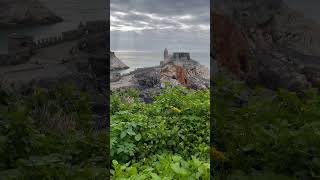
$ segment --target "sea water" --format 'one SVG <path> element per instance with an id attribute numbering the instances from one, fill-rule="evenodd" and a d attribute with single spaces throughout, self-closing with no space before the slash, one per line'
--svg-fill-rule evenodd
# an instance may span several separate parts
<path id="1" fill-rule="evenodd" d="M 138 68 L 151 67 L 160 65 L 160 61 L 163 61 L 164 57 L 164 52 L 160 51 L 115 51 L 115 55 L 124 63 L 131 68 L 128 69 L 120 72 L 122 73 L 122 74 L 130 72 Z M 210 56 L 209 52 L 203 51 L 196 51 L 192 52 L 189 51 L 191 59 L 197 61 L 201 64 L 206 66 L 206 67 L 210 68 Z"/>

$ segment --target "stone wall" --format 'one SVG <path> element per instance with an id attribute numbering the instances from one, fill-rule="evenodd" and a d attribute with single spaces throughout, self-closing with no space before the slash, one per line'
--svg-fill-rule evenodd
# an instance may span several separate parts
<path id="1" fill-rule="evenodd" d="M 90 21 L 86 23 L 86 25 L 79 26 L 77 29 L 61 32 L 62 33 L 56 36 L 51 36 L 43 38 L 40 39 L 35 42 L 36 44 L 36 49 L 44 48 L 61 43 L 68 41 L 76 40 L 80 38 L 86 34 L 93 34 L 106 31 L 107 29 L 106 22 L 104 21 Z"/>
<path id="2" fill-rule="evenodd" d="M 190 60 L 190 53 L 182 52 L 174 52 L 172 58 L 175 59 L 183 59 Z"/>
<path id="3" fill-rule="evenodd" d="M 35 41 L 36 49 L 46 48 L 48 47 L 62 43 L 66 41 L 70 41 L 78 39 L 81 37 L 78 31 L 76 30 L 72 30 L 70 31 L 63 32 L 60 34 L 55 36 L 51 36 L 39 39 Z"/>
<path id="4" fill-rule="evenodd" d="M 44 48 L 49 47 L 49 46 L 58 44 L 64 41 L 63 36 L 61 35 L 56 35 L 58 36 L 53 36 L 39 39 L 35 42 L 36 46 L 36 49 Z"/>
<path id="5" fill-rule="evenodd" d="M 90 21 L 86 23 L 86 25 L 79 26 L 77 29 L 61 32 L 61 34 L 54 36 L 50 36 L 36 40 L 36 41 L 32 40 L 34 44 L 34 46 L 20 50 L 18 50 L 22 48 L 17 48 L 13 51 L 11 51 L 7 54 L 0 54 L 0 66 L 3 65 L 11 65 L 23 63 L 27 62 L 32 54 L 33 50 L 50 47 L 67 41 L 71 41 L 79 39 L 86 36 L 90 34 L 96 34 L 107 31 L 107 25 L 106 21 L 102 20 L 100 21 Z M 19 45 L 14 44 L 10 46 L 16 47 L 15 46 L 19 47 L 17 46 Z"/>

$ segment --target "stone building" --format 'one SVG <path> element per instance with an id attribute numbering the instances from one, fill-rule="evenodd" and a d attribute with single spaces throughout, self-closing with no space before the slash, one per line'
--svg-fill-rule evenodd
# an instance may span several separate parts
<path id="1" fill-rule="evenodd" d="M 165 48 L 164 53 L 164 60 L 160 62 L 160 65 L 162 65 L 171 61 L 187 61 L 185 60 L 189 61 L 191 60 L 190 55 L 190 53 L 184 52 L 174 52 L 171 56 L 169 53 L 167 48 Z"/>
<path id="2" fill-rule="evenodd" d="M 176 60 L 180 59 L 178 60 L 190 60 L 190 53 L 182 52 L 174 52 L 172 58 L 172 59 Z"/>
<path id="3" fill-rule="evenodd" d="M 167 48 L 165 48 L 164 53 L 164 61 L 167 61 L 169 58 L 169 56 Z"/>

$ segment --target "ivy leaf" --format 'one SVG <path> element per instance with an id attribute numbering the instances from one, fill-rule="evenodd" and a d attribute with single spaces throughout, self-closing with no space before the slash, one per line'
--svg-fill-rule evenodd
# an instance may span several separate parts
<path id="1" fill-rule="evenodd" d="M 139 132 L 135 137 L 136 142 L 137 141 L 140 141 L 141 139 L 141 134 Z"/>
<path id="2" fill-rule="evenodd" d="M 132 135 L 136 135 L 136 133 L 132 130 L 131 126 L 130 128 L 128 128 L 127 132 L 128 134 L 134 136 Z"/>
<path id="3" fill-rule="evenodd" d="M 180 163 L 174 163 L 170 165 L 172 170 L 176 173 L 180 175 L 184 176 L 188 175 L 188 171 L 184 168 L 180 167 Z"/>
<path id="4" fill-rule="evenodd" d="M 161 179 L 157 174 L 153 173 L 151 173 L 152 179 L 157 180 L 161 180 Z"/>
<path id="5" fill-rule="evenodd" d="M 138 173 L 138 171 L 136 167 L 130 167 L 128 171 L 130 174 L 131 175 L 137 175 Z"/>
<path id="6" fill-rule="evenodd" d="M 122 139 L 126 136 L 127 132 L 126 131 L 122 131 L 120 137 Z"/>
<path id="7" fill-rule="evenodd" d="M 119 164 L 117 160 L 112 160 L 112 164 L 115 166 Z"/>

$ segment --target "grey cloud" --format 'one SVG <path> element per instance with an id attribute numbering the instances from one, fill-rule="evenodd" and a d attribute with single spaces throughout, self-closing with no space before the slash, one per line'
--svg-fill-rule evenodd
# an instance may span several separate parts
<path id="1" fill-rule="evenodd" d="M 111 0 L 111 11 L 114 10 L 127 11 L 131 10 L 135 10 L 144 12 L 160 14 L 167 15 L 178 15 L 183 13 L 190 12 L 191 14 L 205 12 L 209 10 L 209 0 Z"/>
<path id="2" fill-rule="evenodd" d="M 133 24 L 130 26 L 139 26 L 144 23 L 145 25 L 148 24 L 150 28 L 160 28 L 171 27 L 177 29 L 183 29 L 189 27 L 192 29 L 196 28 L 199 26 L 203 26 L 208 24 L 210 19 L 209 14 L 209 0 L 176 0 L 178 1 L 170 0 L 111 0 L 111 16 L 119 21 L 111 21 L 111 26 L 114 26 L 114 24 L 119 24 L 127 22 L 131 22 Z"/>
<path id="3" fill-rule="evenodd" d="M 123 50 L 127 49 L 134 50 L 158 50 L 167 47 L 171 49 L 190 49 L 205 50 L 209 51 L 210 43 L 209 45 L 210 34 L 209 30 L 210 26 L 210 0 L 111 0 L 110 12 L 111 18 L 111 49 Z"/>
<path id="4" fill-rule="evenodd" d="M 165 27 L 172 27 L 172 29 L 192 30 L 196 30 L 200 26 L 204 26 L 209 24 L 209 13 L 205 14 L 201 14 L 200 16 L 196 16 L 192 14 L 186 14 L 171 16 L 165 16 L 161 15 L 135 11 L 124 12 L 120 11 L 114 11 L 114 13 L 111 13 L 111 27 L 115 27 L 120 24 L 130 24 L 130 26 L 135 26 L 146 25 L 151 28 L 156 29 L 161 29 Z"/>

